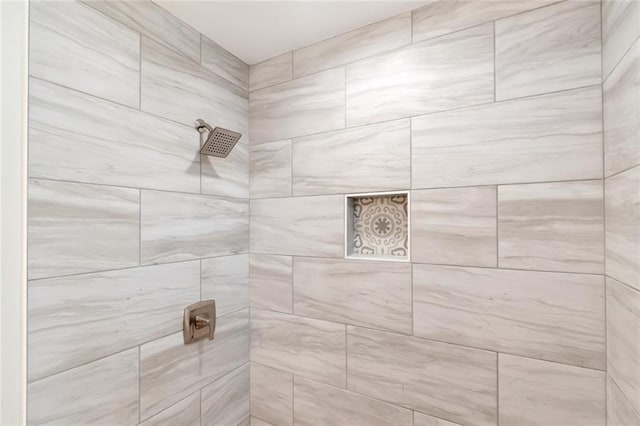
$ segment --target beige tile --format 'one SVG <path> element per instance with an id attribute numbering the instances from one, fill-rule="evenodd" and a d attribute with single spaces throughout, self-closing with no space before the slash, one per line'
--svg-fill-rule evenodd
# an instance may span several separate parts
<path id="1" fill-rule="evenodd" d="M 504 426 L 524 424 L 546 426 L 552 425 L 575 426 L 591 425 L 589 426 L 605 425 L 605 372 L 597 371 L 543 361 L 499 354 L 499 405 L 500 409 L 499 424 Z"/>
<path id="2" fill-rule="evenodd" d="M 348 326 L 348 388 L 353 391 L 462 424 L 495 425 L 497 416 L 496 395 L 496 354 L 489 352 L 406 336 Z"/>
<path id="3" fill-rule="evenodd" d="M 271 424 L 264 421 L 260 419 L 255 417 L 251 417 L 250 420 L 250 426 L 275 426 Z"/>
<path id="4" fill-rule="evenodd" d="M 248 362 L 249 354 L 249 318 L 248 309 L 217 318 L 214 341 L 202 340 L 196 343 L 184 345 L 182 331 L 143 345 L 140 349 L 140 400 L 141 420 L 145 419 L 172 405 L 201 388 Z"/>
<path id="5" fill-rule="evenodd" d="M 100 97 L 137 108 L 139 104 L 139 69 L 140 41 L 137 33 L 85 5 L 74 1 L 57 3 L 51 2 L 35 2 L 30 6 L 29 74 L 40 78 Z"/>
<path id="6" fill-rule="evenodd" d="M 283 254 L 309 256 L 343 257 L 344 209 L 344 197 L 340 195 L 302 197 L 256 200 L 251 200 L 250 215 L 250 243 L 252 252 L 270 254 Z"/>
<path id="7" fill-rule="evenodd" d="M 345 70 L 341 68 L 326 71 L 259 90 L 252 91 L 250 95 L 250 123 L 251 143 L 255 144 L 286 139 L 296 136 L 300 136 L 344 128 L 345 122 Z"/>
<path id="8" fill-rule="evenodd" d="M 31 179 L 28 184 L 28 278 L 33 279 L 137 266 L 139 262 L 139 191 L 134 189 Z"/>
<path id="9" fill-rule="evenodd" d="M 602 276 L 524 271 L 420 265 L 415 264 L 413 269 L 414 297 L 414 335 L 422 337 L 475 347 L 598 369 L 605 369 L 604 296 L 604 281 Z"/>
<path id="10" fill-rule="evenodd" d="M 136 425 L 138 421 L 138 349 L 134 348 L 29 384 L 27 402 L 28 406 L 27 425 L 55 424 L 62 425 L 101 424 L 108 425 Z"/>
<path id="11" fill-rule="evenodd" d="M 430 416 L 414 411 L 414 416 L 413 425 L 416 426 L 460 426 L 459 424 L 451 422 L 435 417 Z"/>
<path id="12" fill-rule="evenodd" d="M 297 376 L 294 380 L 294 386 L 295 422 L 296 426 L 372 425 L 383 426 L 412 426 L 412 411 L 407 409 L 341 389 Z"/>
<path id="13" fill-rule="evenodd" d="M 207 425 L 239 425 L 244 419 L 249 417 L 249 364 L 247 363 L 222 377 L 216 381 L 202 389 L 201 394 L 202 416 L 202 424 Z"/>
<path id="14" fill-rule="evenodd" d="M 201 172 L 201 193 L 205 194 L 223 196 L 238 198 L 249 198 L 249 142 L 244 136 L 235 146 L 226 158 L 222 158 L 204 155 L 200 156 L 202 165 Z"/>
<path id="15" fill-rule="evenodd" d="M 314 319 L 256 309 L 252 309 L 251 318 L 251 361 L 287 371 L 327 383 L 342 387 L 346 387 L 345 325 Z"/>
<path id="16" fill-rule="evenodd" d="M 607 376 L 607 425 L 612 426 L 623 426 L 640 424 L 640 414 L 635 412 L 626 396 L 622 393 L 616 384 L 611 380 L 610 376 Z"/>
<path id="17" fill-rule="evenodd" d="M 334 193 L 383 191 L 406 189 L 410 187 L 410 123 L 408 119 L 400 120 L 353 128 L 295 139 L 293 143 L 293 158 L 292 167 L 294 195 L 312 195 Z"/>
<path id="18" fill-rule="evenodd" d="M 499 186 L 498 191 L 498 239 L 499 265 L 504 268 L 593 273 L 604 273 L 604 245 L 603 189 L 601 180 L 592 181 Z"/>
<path id="19" fill-rule="evenodd" d="M 493 24 L 487 24 L 436 39 L 412 45 L 412 46 L 358 61 L 347 66 L 347 125 L 352 126 L 407 117 L 477 104 L 492 102 L 494 97 L 493 40 Z"/>
<path id="20" fill-rule="evenodd" d="M 287 52 L 287 53 L 273 57 L 250 66 L 250 90 L 256 90 L 291 80 L 293 71 L 292 68 L 292 52 Z"/>
<path id="21" fill-rule="evenodd" d="M 570 0 L 496 21 L 495 25 L 496 73 L 496 100 L 503 100 L 599 84 L 601 80 L 600 1 Z"/>
<path id="22" fill-rule="evenodd" d="M 337 322 L 411 334 L 412 326 L 412 300 L 411 267 L 410 263 L 360 261 L 335 259 L 305 258 L 295 257 L 293 265 L 294 305 L 294 314 Z"/>
<path id="23" fill-rule="evenodd" d="M 640 91 L 640 38 L 624 57 L 619 64 L 604 83 L 603 88 L 605 169 L 605 176 L 610 175 L 640 164 L 640 101 L 638 95 Z"/>
<path id="24" fill-rule="evenodd" d="M 201 296 L 203 300 L 210 299 L 215 299 L 216 303 L 216 312 L 219 317 L 238 310 L 248 308 L 249 304 L 249 258 L 248 254 L 239 254 L 241 255 L 225 256 L 201 260 L 202 267 L 201 286 Z"/>
<path id="25" fill-rule="evenodd" d="M 143 190 L 141 196 L 141 259 L 143 263 L 162 263 L 199 258 L 234 254 L 248 252 L 248 200 L 227 199 L 195 194 L 183 194 Z"/>
<path id="26" fill-rule="evenodd" d="M 602 178 L 601 92 L 599 86 L 584 89 L 505 102 L 414 118 L 412 122 L 412 189 L 425 188 L 534 182 L 577 179 Z"/>
<path id="27" fill-rule="evenodd" d="M 251 362 L 251 415 L 264 419 L 274 424 L 285 426 L 289 426 L 293 425 L 293 374 Z"/>
<path id="28" fill-rule="evenodd" d="M 497 266 L 496 193 L 496 187 L 480 187 L 411 191 L 411 227 L 412 261 L 417 262 L 478 266 Z"/>
<path id="29" fill-rule="evenodd" d="M 291 161 L 292 156 L 291 145 L 291 140 L 281 141 L 250 146 L 250 188 L 251 198 L 282 197 L 291 196 L 292 192 Z"/>
<path id="30" fill-rule="evenodd" d="M 264 309 L 278 311 L 288 313 L 292 313 L 293 284 L 292 281 L 292 257 L 288 256 L 251 254 L 249 260 L 250 292 L 250 298 L 251 306 Z"/>
<path id="31" fill-rule="evenodd" d="M 205 36 L 201 36 L 201 65 L 209 70 L 242 88 L 248 91 L 249 81 L 249 66 L 240 59 L 216 43 Z"/>
<path id="32" fill-rule="evenodd" d="M 632 44 L 640 35 L 640 3 L 634 0 L 602 0 L 602 33 L 603 47 L 602 52 L 603 74 L 603 80 L 608 76 Z"/>
<path id="33" fill-rule="evenodd" d="M 201 407 L 200 398 L 200 392 L 198 391 L 182 400 L 156 415 L 141 423 L 140 426 L 172 426 L 176 425 L 185 426 L 200 426 L 200 411 Z"/>
<path id="34" fill-rule="evenodd" d="M 381 21 L 360 28 L 297 50 L 293 52 L 293 65 L 295 78 L 341 65 L 379 53 L 384 52 L 407 45 L 411 43 L 411 12 L 403 14 Z"/>
<path id="35" fill-rule="evenodd" d="M 605 180 L 605 211 L 606 267 L 608 275 L 635 288 L 640 291 L 640 167 L 636 167 Z"/>

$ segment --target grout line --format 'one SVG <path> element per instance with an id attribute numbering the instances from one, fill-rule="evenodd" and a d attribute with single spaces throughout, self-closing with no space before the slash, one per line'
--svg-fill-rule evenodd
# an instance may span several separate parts
<path id="1" fill-rule="evenodd" d="M 139 241 L 138 239 L 139 247 L 138 253 L 139 257 L 138 266 L 142 266 L 142 211 L 142 191 L 140 188 L 139 193 L 139 200 L 138 198 L 139 210 L 138 224 L 139 226 Z"/>
<path id="2" fill-rule="evenodd" d="M 640 41 L 640 35 L 634 39 L 634 40 L 620 57 L 613 67 L 612 67 L 610 71 L 606 76 L 605 78 L 604 73 L 604 65 L 603 63 L 601 73 L 602 75 L 602 83 L 604 84 L 609 78 L 617 68 L 619 65 L 627 55 L 632 50 L 636 43 Z"/>
<path id="3" fill-rule="evenodd" d="M 609 376 L 610 381 L 612 384 L 622 396 L 624 399 L 626 403 L 631 409 L 634 414 L 638 417 L 640 417 L 640 411 L 637 411 L 636 408 L 627 395 L 622 390 L 614 378 L 615 377 Z"/>
<path id="4" fill-rule="evenodd" d="M 496 268 L 500 268 L 499 238 L 499 216 L 500 218 L 499 211 L 499 186 L 496 185 L 495 188 L 496 195 L 495 202 L 495 212 L 496 234 Z"/>
<path id="5" fill-rule="evenodd" d="M 496 353 L 496 421 L 496 425 L 499 426 L 500 424 L 500 407 L 499 405 L 500 399 L 499 372 L 499 364 L 500 352 Z"/>
<path id="6" fill-rule="evenodd" d="M 138 110 L 142 111 L 141 105 L 142 103 L 142 34 L 138 32 L 139 42 L 139 93 L 138 106 Z"/>
<path id="7" fill-rule="evenodd" d="M 617 172 L 604 178 L 605 181 L 618 176 L 626 172 L 636 168 L 639 167 L 640 167 L 640 164 L 637 164 Z"/>
<path id="8" fill-rule="evenodd" d="M 607 311 L 607 284 L 606 275 L 607 271 L 606 260 L 606 187 L 605 134 L 604 95 L 604 70 L 603 47 L 603 34 L 602 23 L 603 25 L 602 13 L 603 1 L 600 1 L 600 47 L 601 79 L 600 89 L 601 97 L 601 134 L 602 156 L 601 160 L 602 168 L 602 230 L 603 240 L 602 238 L 603 250 L 602 258 L 603 270 L 605 275 L 603 288 L 604 318 L 604 362 L 605 380 L 604 403 L 605 422 L 608 417 L 608 396 L 606 390 L 606 378 L 609 374 L 608 369 L 608 358 Z"/>
<path id="9" fill-rule="evenodd" d="M 138 346 L 138 423 L 142 422 L 141 421 L 141 348 L 139 344 Z"/>
<path id="10" fill-rule="evenodd" d="M 497 81 L 496 70 L 497 66 L 496 65 L 497 61 L 496 56 L 497 56 L 496 45 L 496 21 L 494 21 L 493 24 L 493 80 L 493 97 L 494 103 L 497 102 Z"/>

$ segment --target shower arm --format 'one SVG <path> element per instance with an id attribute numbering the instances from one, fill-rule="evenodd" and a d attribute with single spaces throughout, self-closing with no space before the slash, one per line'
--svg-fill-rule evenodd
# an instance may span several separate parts
<path id="1" fill-rule="evenodd" d="M 194 124 L 195 129 L 201 134 L 205 132 L 205 129 L 210 132 L 214 131 L 213 130 L 211 126 L 202 120 L 201 119 L 197 119 Z"/>

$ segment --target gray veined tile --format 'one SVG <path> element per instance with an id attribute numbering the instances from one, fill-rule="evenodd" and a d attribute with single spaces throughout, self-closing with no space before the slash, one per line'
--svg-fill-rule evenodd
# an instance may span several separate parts
<path id="1" fill-rule="evenodd" d="M 410 185 L 410 123 L 408 119 L 380 123 L 294 139 L 293 144 L 292 170 L 294 195 L 307 195 L 352 192 L 364 192 L 407 189 Z"/>
<path id="2" fill-rule="evenodd" d="M 141 423 L 140 426 L 173 426 L 177 425 L 184 426 L 200 426 L 201 422 L 200 413 L 201 408 L 200 397 L 200 392 L 198 391 L 152 417 Z"/>
<path id="3" fill-rule="evenodd" d="M 412 305 L 411 265 L 407 263 L 359 261 L 338 259 L 324 259 L 295 257 L 293 265 L 294 305 L 294 314 L 342 323 L 357 325 L 409 334 L 412 330 Z"/>
<path id="4" fill-rule="evenodd" d="M 30 40 L 29 71 L 31 75 L 106 99 L 137 108 L 139 104 L 139 74 L 140 36 L 129 28 L 78 2 L 44 2 L 32 2 L 30 9 Z"/>
<path id="5" fill-rule="evenodd" d="M 543 361 L 499 354 L 499 424 L 506 426 L 517 426 L 525 424 L 535 426 L 561 425 L 566 426 L 605 426 L 605 372 Z"/>
<path id="6" fill-rule="evenodd" d="M 286 426 L 293 426 L 293 375 L 290 373 L 251 362 L 251 382 L 250 386 L 251 410 L 251 415 L 268 421 L 274 424 Z"/>
<path id="7" fill-rule="evenodd" d="M 246 133 L 235 146 L 226 158 L 222 158 L 204 155 L 200 155 L 201 163 L 201 192 L 204 194 L 215 195 L 238 198 L 249 198 L 249 144 Z"/>
<path id="8" fill-rule="evenodd" d="M 603 276 L 526 271 L 422 265 L 415 264 L 413 268 L 414 300 L 414 334 L 421 337 L 458 344 L 597 369 L 605 369 L 604 282 Z"/>
<path id="9" fill-rule="evenodd" d="M 462 426 L 458 424 L 451 422 L 435 417 L 429 416 L 419 412 L 414 411 L 414 416 L 413 425 L 416 426 Z"/>
<path id="10" fill-rule="evenodd" d="M 238 310 L 248 308 L 249 304 L 249 261 L 248 254 L 239 254 L 241 255 L 226 256 L 207 259 L 202 259 L 201 296 L 202 300 L 211 299 L 216 299 L 216 311 L 218 316 L 222 316 L 228 313 L 234 312 Z"/>
<path id="11" fill-rule="evenodd" d="M 291 140 L 287 140 L 255 145 L 251 145 L 249 149 L 250 153 L 250 188 L 251 198 L 259 198 L 291 196 L 292 192 L 291 163 L 292 155 Z"/>
<path id="12" fill-rule="evenodd" d="M 28 186 L 28 278 L 33 279 L 137 266 L 139 262 L 139 190 L 131 189 L 74 183 L 29 179 Z"/>
<path id="13" fill-rule="evenodd" d="M 293 284 L 292 281 L 292 257 L 288 256 L 255 254 L 251 254 L 249 260 L 250 294 L 250 302 L 252 307 L 260 308 L 288 313 L 292 313 Z"/>
<path id="14" fill-rule="evenodd" d="M 202 424 L 207 425 L 240 425 L 243 420 L 249 417 L 249 394 L 250 390 L 249 385 L 249 365 L 248 363 L 234 370 L 202 389 L 201 394 L 202 416 Z"/>
<path id="15" fill-rule="evenodd" d="M 251 417 L 250 420 L 250 426 L 276 426 L 274 425 L 273 425 L 256 417 Z"/>
<path id="16" fill-rule="evenodd" d="M 192 192 L 199 192 L 200 160 L 197 135 L 193 129 L 151 115 L 36 79 L 30 79 L 29 143 L 29 177 L 46 178 L 112 185 Z"/>
<path id="17" fill-rule="evenodd" d="M 345 124 L 345 73 L 343 68 L 324 71 L 301 78 L 259 90 L 255 90 L 250 93 L 250 123 L 251 143 L 254 144 L 280 140 L 344 128 Z"/>
<path id="18" fill-rule="evenodd" d="M 345 325 L 326 321 L 257 309 L 252 309 L 251 316 L 251 361 L 341 387 L 346 387 Z"/>
<path id="19" fill-rule="evenodd" d="M 492 102 L 494 97 L 493 24 L 487 24 L 369 58 L 358 61 L 347 66 L 346 104 L 347 125 L 352 126 L 407 117 L 461 107 Z"/>
<path id="20" fill-rule="evenodd" d="M 138 359 L 138 348 L 134 348 L 29 384 L 27 391 L 27 424 L 31 426 L 40 425 L 81 425 L 85 424 L 106 425 L 136 425 L 138 421 L 138 374 L 139 370 Z"/>
<path id="21" fill-rule="evenodd" d="M 603 80 L 607 78 L 616 65 L 622 58 L 629 48 L 640 35 L 640 3 L 634 0 L 602 0 L 602 36 L 603 46 L 602 53 L 603 75 Z"/>
<path id="22" fill-rule="evenodd" d="M 143 264 L 173 262 L 183 260 L 243 253 L 248 251 L 248 200 L 221 198 L 204 195 L 173 193 L 143 190 L 141 200 L 141 260 Z"/>
<path id="23" fill-rule="evenodd" d="M 612 426 L 623 426 L 640 424 L 640 415 L 632 407 L 628 399 L 620 390 L 610 376 L 607 376 L 607 411 L 607 425 Z"/>
<path id="24" fill-rule="evenodd" d="M 295 426 L 308 426 L 361 425 L 391 426 L 412 426 L 412 414 L 411 410 L 394 405 L 301 377 L 296 376 L 294 380 L 294 404 Z"/>
<path id="25" fill-rule="evenodd" d="M 423 412 L 455 423 L 481 425 L 495 425 L 497 417 L 496 394 L 496 353 L 390 333 L 348 326 L 348 389 L 369 396 Z"/>
<path id="26" fill-rule="evenodd" d="M 201 36 L 201 62 L 202 66 L 231 82 L 248 91 L 249 77 L 249 66 L 234 55 L 222 47 L 205 36 Z"/>
<path id="27" fill-rule="evenodd" d="M 503 100 L 599 84 L 601 80 L 600 1 L 570 0 L 500 20 L 495 22 L 496 52 L 496 100 Z"/>
<path id="28" fill-rule="evenodd" d="M 258 63 L 250 66 L 250 90 L 252 91 L 287 81 L 292 80 L 292 52 L 287 52 L 287 53 L 273 57 Z"/>
<path id="29" fill-rule="evenodd" d="M 418 117 L 412 119 L 412 188 L 483 185 L 581 179 L 596 179 L 602 177 L 602 107 L 600 86 L 497 103 Z"/>
<path id="30" fill-rule="evenodd" d="M 341 65 L 360 59 L 407 45 L 411 43 L 411 12 L 403 14 L 381 21 L 360 28 L 302 48 L 293 52 L 293 69 L 295 78 Z"/>

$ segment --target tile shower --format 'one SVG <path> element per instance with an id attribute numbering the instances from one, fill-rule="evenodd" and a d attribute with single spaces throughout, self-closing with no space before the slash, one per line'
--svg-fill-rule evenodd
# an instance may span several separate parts
<path id="1" fill-rule="evenodd" d="M 32 2 L 30 22 L 28 284 L 28 424 L 317 425 L 640 425 L 640 2 L 530 0 L 481 2 L 440 0 L 409 12 L 250 66 L 150 1 Z M 397 260 L 349 258 L 348 223 L 356 217 L 347 200 L 362 207 L 377 193 L 409 195 L 400 205 L 406 217 L 406 249 Z M 192 302 L 214 298 L 218 305 L 216 340 L 184 346 L 181 331 L 182 309 Z M 226 160 L 200 157 L 195 118 L 212 119 L 245 135 Z M 358 255 L 376 254 L 381 240 L 372 239 Z"/>

